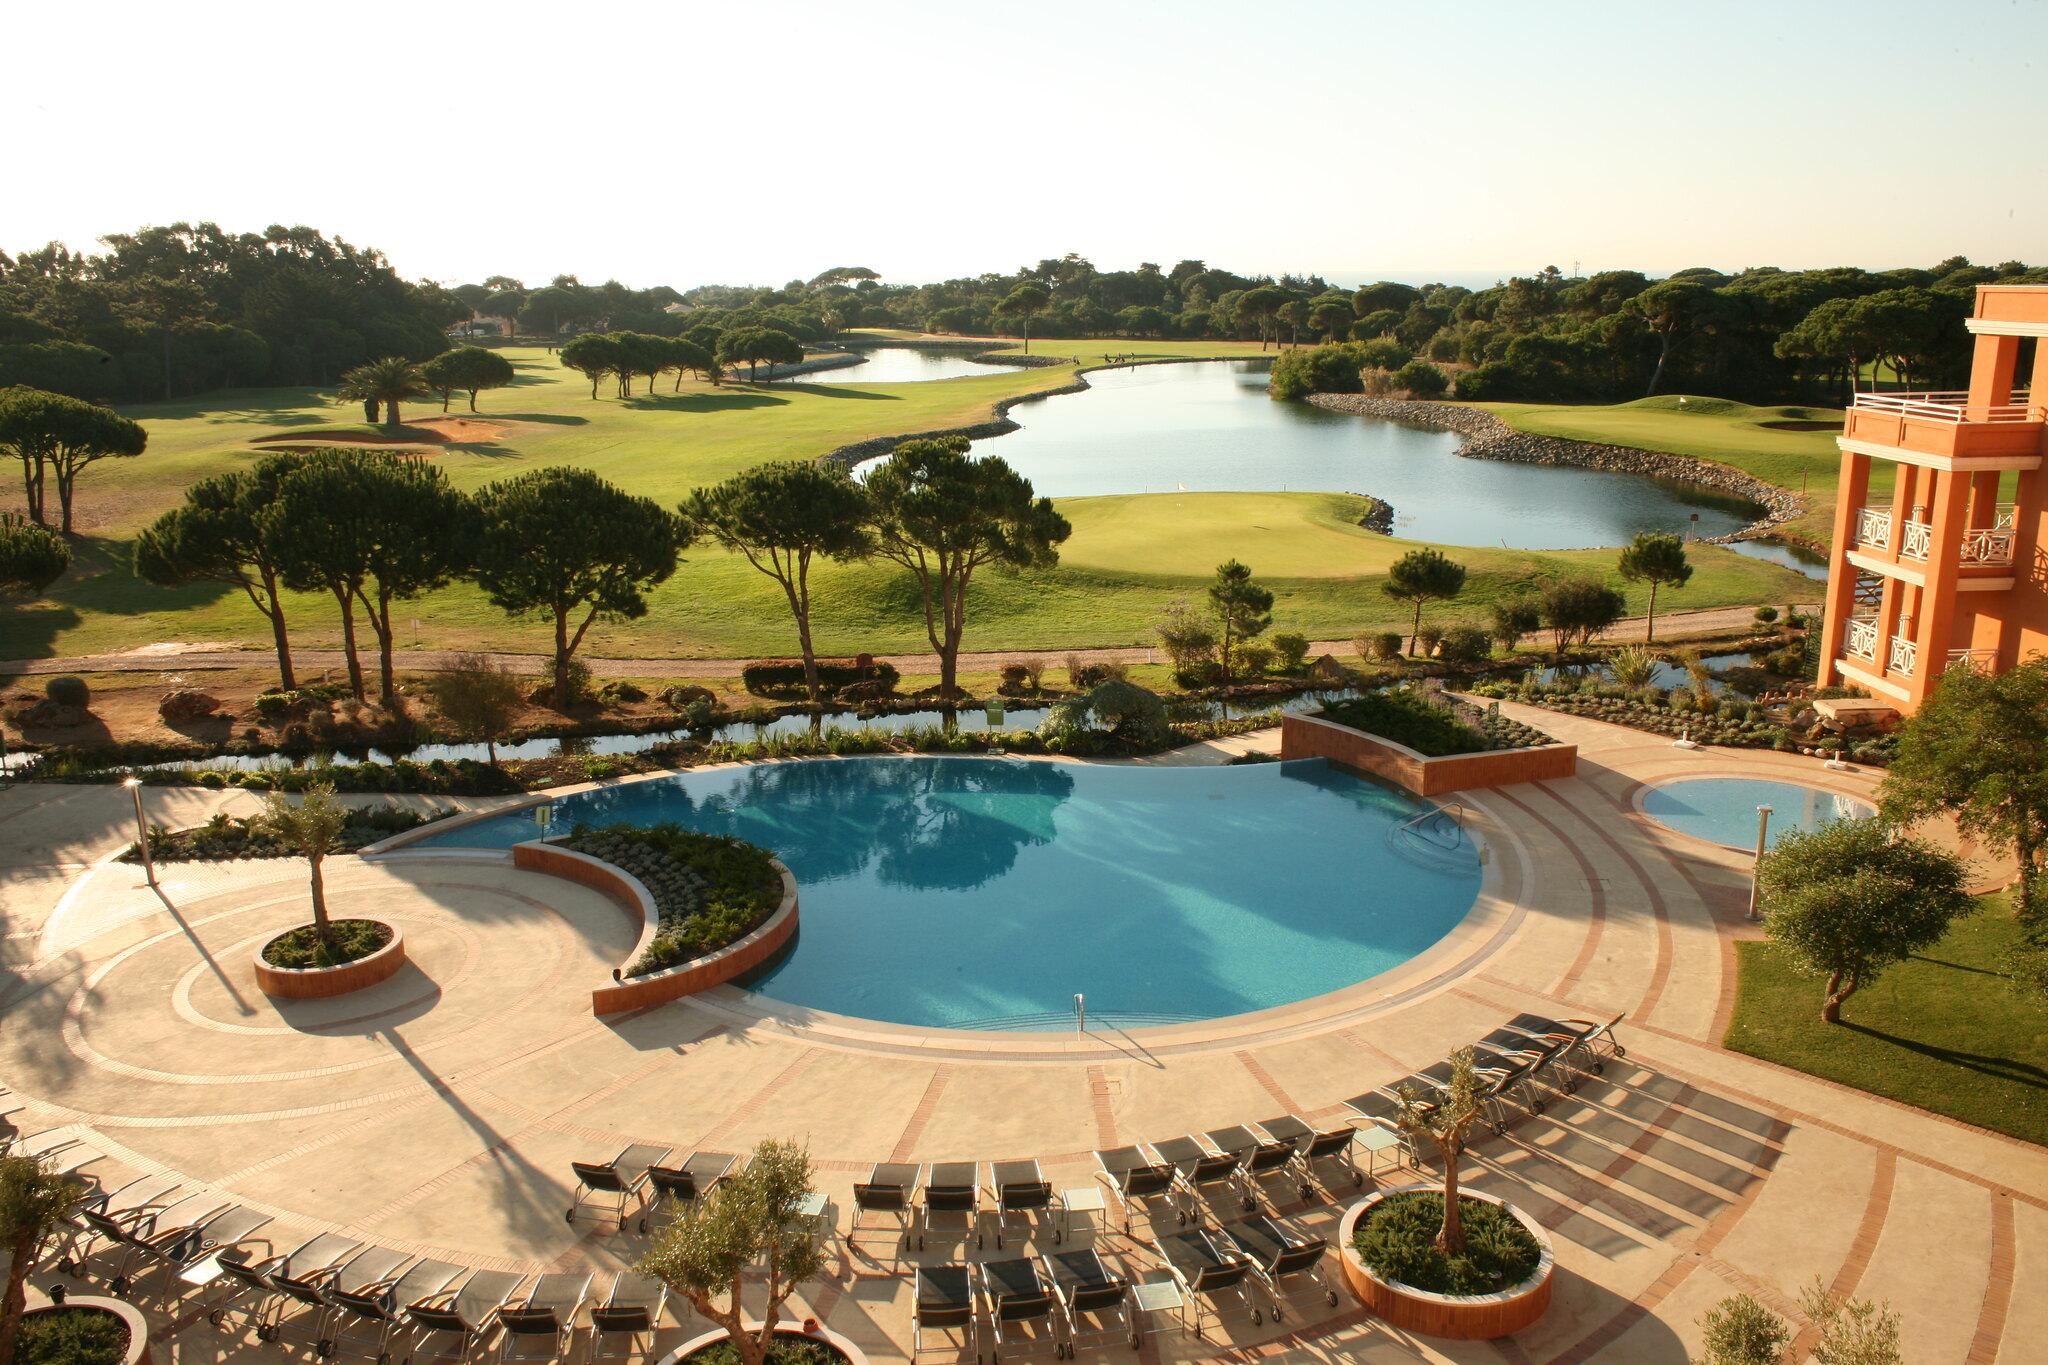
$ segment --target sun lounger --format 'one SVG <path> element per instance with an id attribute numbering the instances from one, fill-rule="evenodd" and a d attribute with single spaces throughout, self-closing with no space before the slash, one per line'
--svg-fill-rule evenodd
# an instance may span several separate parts
<path id="1" fill-rule="evenodd" d="M 1148 1223 L 1155 1222 L 1145 1201 L 1163 1199 L 1174 1205 L 1178 1225 L 1185 1225 L 1186 1213 L 1171 1196 L 1178 1175 L 1171 1164 L 1163 1161 L 1148 1148 L 1138 1144 L 1114 1149 L 1097 1150 L 1094 1155 L 1099 1167 L 1098 1179 L 1107 1186 L 1122 1210 L 1124 1231 L 1127 1236 L 1132 1232 L 1134 1210 L 1145 1211 Z"/>
<path id="2" fill-rule="evenodd" d="M 871 1230 L 870 1215 L 882 1215 L 894 1219 L 907 1251 L 914 1217 L 913 1197 L 919 1173 L 917 1165 L 900 1163 L 882 1163 L 872 1167 L 867 1180 L 854 1185 L 854 1219 L 847 1238 L 850 1246 L 862 1232 Z"/>
<path id="3" fill-rule="evenodd" d="M 1197 1228 L 1161 1236 L 1157 1242 L 1158 1255 L 1182 1293 L 1190 1330 L 1200 1339 L 1207 1324 L 1221 1324 L 1226 1313 L 1238 1308 L 1249 1312 L 1253 1326 L 1263 1322 L 1263 1312 L 1250 1299 L 1245 1285 L 1253 1271 L 1253 1261 L 1225 1238 L 1208 1229 Z"/>
<path id="4" fill-rule="evenodd" d="M 971 1162 L 932 1163 L 926 1170 L 922 1190 L 918 1244 L 922 1250 L 934 1217 L 960 1216 L 964 1219 L 967 1234 L 973 1235 L 977 1248 L 984 1244 L 980 1229 L 979 1184 L 976 1164 Z"/>
<path id="5" fill-rule="evenodd" d="M 1555 1019 L 1538 1014 L 1522 1013 L 1507 1021 L 1506 1027 L 1541 1038 L 1570 1039 L 1574 1050 L 1595 1073 L 1603 1071 L 1606 1057 L 1623 1058 L 1627 1053 L 1613 1033 L 1613 1027 L 1626 1017 L 1625 1013 L 1616 1014 L 1605 1022 L 1575 1018 Z"/>
<path id="6" fill-rule="evenodd" d="M 637 1203 L 644 1206 L 649 1179 L 649 1168 L 666 1159 L 674 1149 L 652 1144 L 628 1144 L 607 1162 L 571 1162 L 577 1184 L 564 1220 L 573 1225 L 578 1213 L 586 1204 L 610 1214 L 622 1228 L 628 1208 Z"/>
<path id="7" fill-rule="evenodd" d="M 697 1151 L 677 1166 L 656 1162 L 648 1167 L 648 1206 L 643 1208 L 639 1224 L 639 1232 L 646 1233 L 657 1216 L 666 1216 L 674 1207 L 691 1205 L 706 1195 L 741 1164 L 741 1157 L 735 1154 L 713 1151 Z"/>
<path id="8" fill-rule="evenodd" d="M 913 1318 L 913 1363 L 929 1353 L 943 1353 L 958 1357 L 971 1353 L 980 1362 L 980 1317 L 976 1309 L 969 1266 L 962 1264 L 916 1267 Z M 929 1347 L 926 1342 L 927 1331 L 939 1338 Z"/>
<path id="9" fill-rule="evenodd" d="M 1263 1181 L 1288 1175 L 1294 1164 L 1296 1152 L 1293 1142 L 1275 1138 L 1250 1125 L 1236 1125 L 1209 1131 L 1204 1135 L 1208 1143 L 1219 1150 L 1237 1156 L 1240 1162 L 1239 1181 L 1254 1205 Z"/>
<path id="10" fill-rule="evenodd" d="M 498 1317 L 502 1330 L 499 1341 L 498 1361 L 567 1359 L 572 1348 L 577 1321 L 594 1277 L 588 1272 L 542 1274 L 524 1296 L 499 1308 Z"/>
<path id="11" fill-rule="evenodd" d="M 472 1348 L 483 1345 L 496 1327 L 500 1308 L 517 1298 L 528 1277 L 520 1273 L 480 1270 L 465 1278 L 457 1289 L 429 1296 L 405 1308 L 406 1323 L 412 1333 L 408 1361 L 421 1362 L 420 1347 L 432 1347 L 436 1353 L 423 1359 L 465 1360 Z"/>
<path id="12" fill-rule="evenodd" d="M 983 1262 L 975 1268 L 981 1304 L 993 1338 L 991 1358 L 999 1361 L 1004 1347 L 1017 1343 L 1019 1333 L 1029 1324 L 1043 1322 L 1057 1353 L 1064 1357 L 1065 1349 L 1056 1299 L 1036 1259 L 1027 1257 Z"/>
<path id="13" fill-rule="evenodd" d="M 605 1358 L 607 1344 L 614 1338 L 624 1338 L 625 1357 L 640 1349 L 644 1337 L 646 1352 L 651 1356 L 655 1338 L 661 1327 L 669 1290 L 662 1282 L 631 1272 L 617 1273 L 602 1301 L 593 1304 L 590 1314 L 593 1331 L 590 1360 Z"/>
<path id="14" fill-rule="evenodd" d="M 1037 1160 L 992 1163 L 990 1169 L 990 1190 L 994 1200 L 996 1217 L 996 1247 L 1004 1247 L 1005 1224 L 1013 1216 L 1023 1216 L 1028 1228 L 1037 1220 L 1043 1220 L 1051 1226 L 1052 1240 L 1057 1244 L 1061 1238 L 1060 1225 L 1051 1215 L 1056 1196 L 1052 1184 L 1046 1180 Z"/>
<path id="15" fill-rule="evenodd" d="M 1129 1310 L 1129 1281 L 1111 1272 L 1094 1248 L 1058 1251 L 1044 1258 L 1044 1266 L 1064 1316 L 1069 1356 L 1083 1345 L 1106 1346 L 1115 1341 L 1138 1350 L 1140 1339 Z"/>
<path id="16" fill-rule="evenodd" d="M 1337 1197 L 1334 1187 L 1323 1179 L 1322 1172 L 1334 1170 L 1348 1177 L 1354 1189 L 1362 1187 L 1367 1174 L 1356 1165 L 1353 1154 L 1357 1131 L 1348 1122 L 1319 1128 L 1294 1115 L 1282 1115 L 1261 1122 L 1254 1126 L 1270 1140 L 1287 1143 L 1293 1149 L 1292 1168 L 1300 1179 L 1302 1199 L 1307 1202 L 1318 1186 L 1333 1199 Z"/>
<path id="17" fill-rule="evenodd" d="M 183 1195 L 180 1181 L 168 1175 L 150 1175 L 137 1178 L 111 1190 L 97 1189 L 73 1207 L 68 1217 L 73 1229 L 55 1263 L 66 1276 L 83 1276 L 86 1261 L 118 1242 L 118 1230 L 109 1224 L 137 1225 L 174 1204 Z"/>
<path id="18" fill-rule="evenodd" d="M 403 1253 L 372 1246 L 353 1258 L 343 1269 L 332 1292 L 336 1311 L 332 1334 L 337 1354 L 353 1354 L 389 1365 L 390 1342 L 406 1328 L 405 1310 L 410 1306 L 453 1291 L 467 1271 L 460 1266 L 432 1259 L 415 1259 Z"/>
<path id="19" fill-rule="evenodd" d="M 1311 1293 L 1335 1308 L 1339 1297 L 1322 1274 L 1321 1266 L 1328 1249 L 1327 1240 L 1295 1231 L 1266 1216 L 1257 1214 L 1220 1229 L 1230 1242 L 1252 1262 L 1253 1275 L 1265 1291 L 1274 1321 L 1282 1321 L 1285 1307 L 1299 1302 Z"/>
<path id="20" fill-rule="evenodd" d="M 1152 1144 L 1150 1149 L 1164 1162 L 1174 1167 L 1176 1184 L 1191 1221 L 1200 1225 L 1206 1201 L 1220 1191 L 1231 1190 L 1247 1210 L 1256 1207 L 1256 1199 L 1242 1185 L 1242 1159 L 1240 1154 L 1215 1150 L 1202 1136 L 1191 1134 Z"/>
<path id="21" fill-rule="evenodd" d="M 1536 1059 L 1536 1065 L 1530 1069 L 1526 1083 L 1538 1113 L 1541 1108 L 1541 1096 L 1535 1093 L 1539 1084 L 1560 1095 L 1575 1091 L 1585 1072 L 1572 1064 L 1571 1055 L 1576 1051 L 1576 1042 L 1571 1038 L 1559 1036 L 1540 1036 L 1504 1026 L 1494 1030 L 1476 1042 L 1474 1047 L 1515 1057 Z"/>
<path id="22" fill-rule="evenodd" d="M 117 1245 L 122 1251 L 108 1286 L 116 1297 L 129 1294 L 138 1265 L 145 1277 L 153 1270 L 163 1274 L 167 1284 L 170 1276 L 203 1259 L 222 1246 L 234 1244 L 268 1222 L 270 1217 L 235 1204 L 222 1204 L 214 1195 L 195 1194 L 174 1204 L 153 1209 L 132 1220 L 88 1210 L 83 1214 L 109 1249 Z"/>
<path id="23" fill-rule="evenodd" d="M 336 1234 L 320 1234 L 269 1263 L 264 1273 L 273 1290 L 268 1334 L 259 1325 L 258 1338 L 270 1342 L 301 1340 L 312 1346 L 316 1357 L 326 1357 L 334 1348 L 334 1335 L 340 1310 L 335 1295 L 345 1266 L 364 1250 L 362 1242 Z"/>

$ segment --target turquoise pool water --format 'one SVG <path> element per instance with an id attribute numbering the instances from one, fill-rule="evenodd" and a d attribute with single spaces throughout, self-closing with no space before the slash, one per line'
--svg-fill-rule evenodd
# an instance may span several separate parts
<path id="1" fill-rule="evenodd" d="M 1773 847 L 1789 831 L 1809 832 L 1840 820 L 1866 818 L 1875 810 L 1863 800 L 1800 784 L 1755 779 L 1699 778 L 1673 782 L 1650 788 L 1643 797 L 1643 810 L 1654 819 L 1680 832 L 1717 843 L 1749 850 L 1755 847 L 1760 804 L 1773 807 L 1768 836 Z"/>
<path id="2" fill-rule="evenodd" d="M 1314 761 L 1199 769 L 1162 769 L 943 756 L 788 762 L 700 772 L 568 796 L 554 802 L 554 833 L 582 824 L 673 822 L 692 829 L 737 835 L 776 851 L 800 883 L 801 929 L 793 949 L 746 984 L 778 1002 L 897 1023 L 938 1027 L 1071 1027 L 1076 992 L 1099 1021 L 1145 1023 L 1240 1014 L 1323 994 L 1397 967 L 1442 938 L 1473 906 L 1482 873 L 1470 840 L 1425 842 L 1397 827 L 1425 808 L 1402 793 Z M 538 834 L 532 812 L 519 812 L 431 838 L 416 846 L 508 847 Z"/>

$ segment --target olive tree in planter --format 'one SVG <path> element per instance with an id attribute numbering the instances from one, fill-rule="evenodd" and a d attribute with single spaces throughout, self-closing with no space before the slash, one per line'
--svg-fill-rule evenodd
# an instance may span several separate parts
<path id="1" fill-rule="evenodd" d="M 45 1167 L 38 1157 L 14 1154 L 11 1142 L 0 1141 L 0 1246 L 5 1246 L 9 1259 L 4 1298 L 0 1298 L 0 1361 L 11 1361 L 26 1302 L 26 1283 L 37 1249 L 68 1210 L 85 1193 L 81 1185 Z"/>
<path id="2" fill-rule="evenodd" d="M 800 1211 L 811 1192 L 811 1169 L 807 1151 L 791 1142 L 762 1141 L 742 1172 L 719 1183 L 709 1195 L 680 1210 L 638 1264 L 639 1271 L 661 1281 L 726 1333 L 742 1365 L 763 1365 L 774 1339 L 782 1305 L 802 1283 L 820 1272 L 821 1261 L 810 1220 Z M 742 1290 L 750 1271 L 765 1279 L 766 1303 L 757 1327 L 748 1327 Z"/>
<path id="3" fill-rule="evenodd" d="M 1462 1153 L 1472 1128 L 1484 1113 L 1471 1047 L 1463 1047 L 1451 1056 L 1453 1071 L 1449 1087 L 1434 1100 L 1426 1099 L 1412 1087 L 1403 1085 L 1397 1093 L 1399 1126 L 1415 1141 L 1433 1143 L 1443 1166 L 1443 1222 L 1433 1246 L 1447 1258 L 1465 1254 L 1466 1244 L 1459 1202 L 1459 1176 Z"/>
<path id="4" fill-rule="evenodd" d="M 310 785 L 298 800 L 277 791 L 266 797 L 266 807 L 258 821 L 260 828 L 286 846 L 294 849 L 308 861 L 314 932 L 331 950 L 334 946 L 333 930 L 325 901 L 322 860 L 337 850 L 348 815 L 348 808 L 335 798 L 333 785 L 326 783 Z"/>

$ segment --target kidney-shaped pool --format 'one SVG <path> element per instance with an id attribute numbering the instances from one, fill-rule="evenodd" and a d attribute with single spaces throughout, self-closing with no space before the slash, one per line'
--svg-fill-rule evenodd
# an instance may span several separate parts
<path id="1" fill-rule="evenodd" d="M 1403 830 L 1426 807 L 1392 789 L 1314 760 L 1217 768 L 1166 769 L 1005 759 L 943 757 L 799 761 L 702 771 L 570 795 L 552 802 L 553 833 L 581 825 L 666 823 L 740 837 L 775 851 L 800 883 L 801 929 L 792 948 L 746 984 L 771 1000 L 847 1015 L 925 1027 L 1060 1027 L 1074 1018 L 1073 996 L 1085 995 L 1091 1017 L 1121 1023 L 1158 1023 L 1241 1014 L 1324 994 L 1398 967 L 1438 941 L 1473 907 L 1482 872 L 1474 845 L 1446 817 Z M 428 837 L 413 846 L 508 847 L 540 833 L 533 811 L 521 811 Z"/>

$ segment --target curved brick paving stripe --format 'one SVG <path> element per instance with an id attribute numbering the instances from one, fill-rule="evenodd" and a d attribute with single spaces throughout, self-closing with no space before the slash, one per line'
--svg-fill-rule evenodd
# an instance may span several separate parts
<path id="1" fill-rule="evenodd" d="M 2048 1262 L 2048 1153 L 1722 1049 L 1735 940 L 1755 931 L 1740 918 L 1746 859 L 1669 835 L 1634 811 L 1635 788 L 1685 771 L 1774 775 L 1866 792 L 1868 781 L 1774 754 L 1675 751 L 1650 738 L 1574 717 L 1539 717 L 1583 748 L 1581 776 L 1486 793 L 1479 803 L 1504 904 L 1460 944 L 1377 993 L 1289 1010 L 1281 1027 L 1033 1040 L 1000 1035 L 938 1039 L 765 1021 L 737 995 L 593 1021 L 571 987 L 616 958 L 631 929 L 601 897 L 491 859 L 334 860 L 335 901 L 390 916 L 426 949 L 417 974 L 323 1006 L 272 1007 L 235 975 L 251 937 L 298 914 L 297 881 L 275 866 L 167 867 L 162 901 L 124 864 L 99 864 L 123 827 L 72 788 L 0 791 L 0 947 L 17 982 L 0 1008 L 0 1103 L 27 1129 L 66 1123 L 107 1179 L 160 1170 L 271 1214 L 280 1244 L 326 1230 L 481 1267 L 527 1272 L 627 1266 L 645 1243 L 602 1224 L 564 1225 L 568 1163 L 638 1141 L 742 1151 L 766 1135 L 805 1140 L 842 1230 L 853 1184 L 872 1162 L 1037 1157 L 1060 1189 L 1092 1184 L 1091 1149 L 1293 1112 L 1333 1120 L 1346 1096 L 1428 1064 L 1513 1011 L 1616 1015 L 1630 1057 L 1469 1154 L 1467 1181 L 1519 1204 L 1550 1231 L 1560 1259 L 1556 1298 L 1546 1319 L 1512 1342 L 1459 1344 L 1404 1337 L 1345 1303 L 1210 1340 L 1148 1337 L 1141 1360 L 1685 1361 L 1702 1310 L 1727 1292 L 1750 1291 L 1796 1322 L 1797 1291 L 1816 1276 L 1843 1291 L 1887 1293 L 1930 1358 L 2025 1360 L 2042 1316 L 2014 1278 Z M 799 1304 L 886 1361 L 905 1358 L 909 1336 L 908 1280 L 889 1236 L 827 1245 L 828 1275 Z M 158 1318 L 157 1337 L 186 1355 L 224 1346 L 190 1300 Z M 1901 1296 L 1913 1237 L 1948 1228 L 1956 1259 Z M 152 789 L 152 817 L 190 825 L 235 796 Z M 1286 1219 L 1328 1236 L 1342 1207 L 1277 1190 Z M 1150 1252 L 1112 1226 L 1097 1233 L 1104 1251 L 1151 1271 Z M 960 1255 L 936 1238 L 922 1261 Z M 227 1342 L 229 1359 L 271 1357 Z"/>

